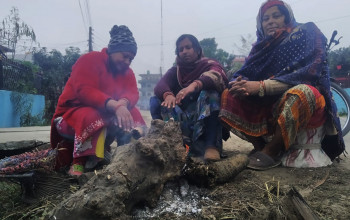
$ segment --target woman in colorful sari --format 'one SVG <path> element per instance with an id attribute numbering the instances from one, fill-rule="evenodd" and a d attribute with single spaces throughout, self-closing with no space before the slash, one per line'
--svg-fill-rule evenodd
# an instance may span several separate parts
<path id="1" fill-rule="evenodd" d="M 273 0 L 265 2 L 261 7 L 257 19 L 257 41 L 254 45 L 243 67 L 235 73 L 229 84 L 229 89 L 224 91 L 222 97 L 222 108 L 220 115 L 224 124 L 240 137 L 247 140 L 253 144 L 254 148 L 249 155 L 250 162 L 248 167 L 258 170 L 263 170 L 278 166 L 282 162 L 284 166 L 299 167 L 316 167 L 329 165 L 338 156 L 344 151 L 344 144 L 335 105 L 330 90 L 330 82 L 326 56 L 326 39 L 314 23 L 299 24 L 295 20 L 291 9 L 284 1 Z"/>
<path id="2" fill-rule="evenodd" d="M 219 160 L 222 149 L 222 128 L 218 116 L 220 109 L 220 97 L 221 93 L 227 86 L 228 81 L 225 73 L 221 65 L 215 61 L 202 56 L 202 50 L 197 38 L 189 34 L 184 34 L 179 37 L 176 42 L 176 56 L 177 54 L 176 66 L 170 68 L 157 84 L 154 90 L 156 96 L 151 98 L 150 102 L 152 119 L 157 119 L 168 120 L 173 117 L 175 121 L 180 121 L 184 142 L 189 148 L 189 156 L 198 157 L 204 157 L 204 160 L 209 161 Z"/>
<path id="3" fill-rule="evenodd" d="M 99 52 L 94 51 L 81 56 L 73 66 L 71 75 L 66 84 L 64 90 L 59 98 L 55 113 L 52 120 L 51 133 L 51 144 L 53 148 L 58 148 L 57 169 L 72 164 L 68 173 L 73 176 L 80 176 L 84 171 L 84 169 L 94 169 L 97 165 L 107 163 L 110 159 L 110 145 L 116 138 L 119 146 L 129 141 L 125 139 L 134 128 L 145 128 L 145 123 L 139 111 L 135 106 L 139 97 L 136 80 L 133 71 L 129 67 L 137 51 L 137 46 L 131 31 L 124 25 L 119 26 L 115 25 L 110 32 L 111 37 L 108 47 Z"/>

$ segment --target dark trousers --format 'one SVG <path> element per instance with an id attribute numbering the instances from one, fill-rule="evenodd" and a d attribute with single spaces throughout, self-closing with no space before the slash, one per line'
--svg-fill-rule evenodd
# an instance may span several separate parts
<path id="1" fill-rule="evenodd" d="M 204 118 L 204 131 L 202 135 L 200 137 L 198 141 L 202 142 L 206 147 L 210 146 L 214 147 L 217 146 L 217 140 L 218 130 L 222 131 L 222 127 L 220 121 L 218 117 L 219 111 L 215 111 L 208 117 Z M 150 98 L 150 111 L 152 118 L 153 119 L 157 119 L 164 120 L 162 116 L 165 113 L 173 113 L 174 111 L 175 110 L 170 110 L 165 107 L 161 106 L 161 101 L 158 97 L 154 96 Z M 196 154 L 203 155 L 205 150 L 206 149 L 198 149 L 197 144 L 193 144 L 190 140 L 184 140 L 185 144 L 191 145 L 192 149 L 189 150 L 191 151 L 195 151 L 192 153 Z M 185 105 L 186 103 L 182 104 Z M 176 116 L 173 117 L 176 118 Z"/>

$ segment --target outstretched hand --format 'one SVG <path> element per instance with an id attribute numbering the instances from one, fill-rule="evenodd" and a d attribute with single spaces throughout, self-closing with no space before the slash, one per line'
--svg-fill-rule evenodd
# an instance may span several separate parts
<path id="1" fill-rule="evenodd" d="M 126 131 L 130 131 L 134 126 L 134 122 L 132 116 L 130 112 L 127 108 L 126 106 L 121 106 L 116 109 L 115 114 L 117 118 L 118 124 L 119 127 L 124 129 Z"/>
<path id="2" fill-rule="evenodd" d="M 124 99 L 122 99 L 117 101 L 112 99 L 109 99 L 106 104 L 106 108 L 107 110 L 115 115 L 117 119 L 118 126 L 126 131 L 130 131 L 134 126 L 134 123 L 133 118 L 130 112 L 127 107 L 128 101 Z"/>
<path id="3" fill-rule="evenodd" d="M 189 94 L 193 92 L 195 92 L 196 88 L 196 84 L 192 83 L 190 85 L 185 88 L 184 88 L 181 90 L 179 92 L 176 96 L 176 104 L 180 105 L 182 104 L 181 101 Z"/>
<path id="4" fill-rule="evenodd" d="M 173 108 L 175 107 L 176 99 L 173 95 L 167 95 L 165 99 L 161 104 L 161 106 L 167 107 L 168 109 Z"/>

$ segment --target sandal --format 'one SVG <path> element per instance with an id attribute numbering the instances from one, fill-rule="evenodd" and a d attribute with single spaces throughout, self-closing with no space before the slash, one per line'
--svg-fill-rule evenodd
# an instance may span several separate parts
<path id="1" fill-rule="evenodd" d="M 72 164 L 68 172 L 68 176 L 69 175 L 73 177 L 78 177 L 82 175 L 84 171 L 84 166 L 80 164 Z"/>
<path id="2" fill-rule="evenodd" d="M 268 155 L 260 151 L 258 151 L 249 156 L 249 165 L 248 163 L 247 167 L 254 170 L 259 170 L 261 171 L 273 168 L 278 166 L 282 163 L 281 162 L 280 160 L 276 160 L 271 157 Z"/>

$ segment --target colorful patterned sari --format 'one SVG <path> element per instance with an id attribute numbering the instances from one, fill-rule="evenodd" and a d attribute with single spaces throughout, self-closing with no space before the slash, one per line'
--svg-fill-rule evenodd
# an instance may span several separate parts
<path id="1" fill-rule="evenodd" d="M 268 136 L 272 136 L 277 124 L 280 126 L 284 142 L 285 149 L 287 150 L 294 141 L 298 133 L 301 129 L 316 128 L 322 125 L 326 119 L 324 108 L 325 108 L 325 101 L 323 96 L 314 87 L 307 85 L 298 85 L 286 91 L 281 98 L 276 100 L 277 97 L 264 99 L 264 104 L 251 100 L 234 98 L 226 89 L 222 95 L 221 116 L 222 121 L 231 128 L 232 132 L 246 140 L 245 134 L 256 137 L 265 135 Z"/>

